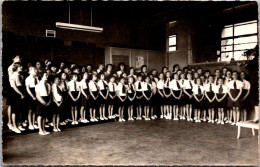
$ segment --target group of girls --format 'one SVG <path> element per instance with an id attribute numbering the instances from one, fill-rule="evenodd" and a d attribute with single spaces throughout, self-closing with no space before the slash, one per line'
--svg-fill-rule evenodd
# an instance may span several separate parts
<path id="1" fill-rule="evenodd" d="M 27 126 L 29 130 L 39 129 L 39 135 L 45 135 L 50 134 L 44 127 L 53 126 L 53 132 L 61 132 L 60 125 L 65 125 L 70 122 L 73 126 L 82 123 L 96 122 L 105 120 L 118 118 L 119 122 L 129 121 L 146 119 L 147 120 L 156 119 L 158 115 L 163 119 L 183 120 L 199 122 L 204 121 L 221 124 L 228 123 L 234 125 L 240 120 L 245 121 L 247 116 L 246 113 L 249 108 L 248 97 L 250 90 L 250 84 L 245 78 L 245 72 L 230 71 L 228 68 L 216 69 L 212 75 L 209 70 L 204 71 L 200 68 L 197 69 L 185 67 L 181 70 L 178 64 L 173 66 L 173 70 L 169 71 L 167 67 L 163 67 L 159 75 L 156 69 L 147 74 L 147 65 L 143 65 L 137 74 L 133 66 L 126 72 L 125 64 L 121 63 L 118 66 L 118 71 L 114 72 L 112 63 L 105 66 L 100 62 L 97 70 L 92 70 L 92 66 L 88 65 L 80 68 L 73 64 L 68 67 L 63 62 L 58 66 L 52 65 L 52 61 L 45 60 L 45 68 L 42 68 L 40 62 L 36 62 L 35 66 L 30 64 L 27 71 L 22 68 L 20 56 L 13 58 L 13 64 L 8 68 L 8 72 L 10 85 L 8 89 L 10 92 L 7 99 L 8 111 L 8 128 L 17 133 L 21 133 Z M 26 78 L 25 70 L 29 74 Z M 161 115 L 155 111 L 160 110 Z M 240 117 L 240 111 L 244 112 Z M 23 110 L 25 107 L 27 111 Z"/>

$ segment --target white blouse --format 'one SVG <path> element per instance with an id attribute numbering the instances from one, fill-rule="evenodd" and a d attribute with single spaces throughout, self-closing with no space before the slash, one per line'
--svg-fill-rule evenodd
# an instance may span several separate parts
<path id="1" fill-rule="evenodd" d="M 74 81 L 72 80 L 68 82 L 68 87 L 70 91 L 79 91 L 80 90 L 80 86 L 81 86 L 80 82 Z"/>
<path id="2" fill-rule="evenodd" d="M 39 82 L 37 77 L 36 76 L 34 77 L 30 75 L 25 79 L 25 85 L 30 87 L 31 88 L 35 88 L 35 87 L 37 84 Z"/>

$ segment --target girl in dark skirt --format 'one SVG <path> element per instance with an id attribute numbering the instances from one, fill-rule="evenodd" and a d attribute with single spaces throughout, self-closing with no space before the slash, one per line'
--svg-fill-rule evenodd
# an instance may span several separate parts
<path id="1" fill-rule="evenodd" d="M 167 71 L 166 74 L 166 78 L 163 91 L 165 97 L 164 101 L 165 99 L 165 105 L 167 114 L 165 118 L 167 119 L 171 119 L 172 117 L 172 105 L 171 107 L 172 103 L 171 92 L 169 87 L 171 79 L 171 75 L 170 71 Z"/>
<path id="2" fill-rule="evenodd" d="M 215 104 L 217 109 L 218 107 L 218 118 L 219 118 L 217 123 L 220 124 L 224 124 L 224 109 L 226 106 L 226 96 L 228 92 L 228 91 L 227 87 L 222 83 L 224 83 L 224 79 L 221 77 L 219 77 L 217 83 L 218 81 L 218 85 L 216 85 L 214 91 L 216 99 L 216 103 Z"/>
<path id="3" fill-rule="evenodd" d="M 108 88 L 109 88 L 108 106 L 108 118 L 111 119 L 115 118 L 113 114 L 114 109 L 114 105 L 116 96 L 116 88 L 117 86 L 115 82 L 115 77 L 113 76 L 111 76 L 109 80 Z"/>
<path id="4" fill-rule="evenodd" d="M 145 116 L 145 120 L 150 120 L 149 115 L 150 105 L 150 101 L 152 97 L 153 93 L 152 90 L 152 86 L 150 82 L 150 77 L 148 76 L 145 77 L 145 81 L 142 85 L 142 91 L 144 98 L 143 97 L 144 112 Z"/>
<path id="5" fill-rule="evenodd" d="M 174 79 L 170 82 L 170 85 L 171 93 L 173 97 L 172 100 L 173 98 L 172 106 L 173 104 L 173 112 L 174 116 L 173 120 L 179 120 L 178 117 L 179 109 L 180 101 L 182 94 L 181 84 L 179 82 L 179 78 L 177 73 L 173 73 L 173 75 Z"/>
<path id="6" fill-rule="evenodd" d="M 200 117 L 200 110 L 203 108 L 203 104 L 200 102 L 203 100 L 204 96 L 204 86 L 203 88 L 202 82 L 200 78 L 196 78 L 195 80 L 195 84 L 192 90 L 194 95 L 194 101 L 193 105 L 194 111 L 194 118 L 195 122 L 201 122 Z"/>
<path id="7" fill-rule="evenodd" d="M 137 116 L 137 120 L 142 120 L 142 105 L 141 107 L 143 95 L 142 92 L 142 82 L 143 78 L 141 74 L 139 73 L 137 77 L 137 81 L 135 82 L 136 94 L 136 102 L 135 100 L 136 104 Z"/>
<path id="8" fill-rule="evenodd" d="M 96 82 L 97 78 L 96 74 L 93 73 L 92 75 L 92 79 L 89 82 L 89 91 L 91 96 L 90 96 L 89 100 L 90 110 L 89 108 L 90 117 L 90 121 L 93 122 L 97 122 L 98 120 L 96 118 L 96 109 L 98 105 L 98 101 L 97 101 L 99 94 L 99 89 Z"/>
<path id="9" fill-rule="evenodd" d="M 71 111 L 72 121 L 72 125 L 77 125 L 78 123 L 77 119 L 78 109 L 80 106 L 80 101 L 79 99 L 81 94 L 79 82 L 77 82 L 77 78 L 78 78 L 76 73 L 73 73 L 71 76 L 71 80 L 72 81 L 68 82 L 68 88 L 69 100 Z"/>
<path id="10" fill-rule="evenodd" d="M 81 99 L 81 110 L 80 108 L 81 122 L 84 123 L 89 123 L 89 122 L 86 118 L 86 111 L 88 107 L 89 91 L 87 80 L 88 80 L 88 74 L 86 71 L 83 75 L 83 77 L 80 83 L 81 91 L 82 94 Z"/>
<path id="11" fill-rule="evenodd" d="M 128 78 L 128 99 L 125 101 L 127 101 L 128 113 L 128 121 L 134 121 L 133 116 L 133 108 L 135 99 L 136 93 L 134 86 L 134 78 L 135 77 L 131 76 L 129 77 Z"/>
<path id="12" fill-rule="evenodd" d="M 233 80 L 228 83 L 228 87 L 229 91 L 228 93 L 230 98 L 229 98 L 228 102 L 228 106 L 233 108 L 233 120 L 234 122 L 230 125 L 237 125 L 235 124 L 239 121 L 240 115 L 240 102 L 241 102 L 240 98 L 242 93 L 243 83 L 241 81 L 237 80 L 238 76 L 238 72 L 237 71 L 233 71 L 232 76 Z"/>
<path id="13" fill-rule="evenodd" d="M 243 112 L 242 116 L 242 120 L 240 121 L 246 121 L 247 116 L 247 112 L 250 108 L 250 101 L 249 96 L 248 98 L 250 92 L 251 86 L 250 82 L 245 79 L 245 73 L 243 70 L 241 73 L 240 71 L 240 76 L 241 80 L 243 83 L 243 85 L 241 97 L 241 108 Z"/>
<path id="14" fill-rule="evenodd" d="M 45 72 L 43 73 L 41 73 L 38 77 L 40 81 L 35 87 L 36 97 L 39 103 L 38 117 L 37 119 L 39 130 L 39 134 L 42 135 L 47 135 L 51 133 L 45 130 L 45 123 L 47 115 L 51 112 L 51 106 L 50 108 L 51 101 L 50 94 L 51 90 L 51 86 L 47 83 L 48 78 L 48 74 Z"/>
<path id="15" fill-rule="evenodd" d="M 68 91 L 67 78 L 67 74 L 63 72 L 61 74 L 61 80 L 60 85 L 62 89 L 63 104 L 62 107 L 62 113 L 60 113 L 60 117 L 61 121 L 60 125 L 66 125 L 68 122 L 70 116 L 69 112 L 70 112 L 68 101 Z"/>
<path id="16" fill-rule="evenodd" d="M 166 115 L 166 110 L 164 110 L 164 107 L 167 108 L 164 106 L 165 102 L 164 104 L 164 99 L 165 97 L 163 92 L 164 86 L 164 75 L 165 74 L 161 73 L 159 75 L 159 81 L 157 83 L 158 97 L 159 101 L 158 101 L 160 105 L 160 109 L 161 113 L 160 117 L 161 119 L 165 117 Z"/>
<path id="17" fill-rule="evenodd" d="M 208 119 L 208 123 L 214 123 L 214 119 L 215 113 L 214 109 L 215 105 L 214 107 L 215 101 L 214 103 L 215 99 L 215 94 L 213 90 L 215 90 L 215 86 L 216 86 L 214 83 L 214 76 L 212 75 L 211 74 L 208 78 L 208 82 L 204 87 L 205 91 L 206 103 L 206 107 L 208 111 L 209 118 Z"/>
<path id="18" fill-rule="evenodd" d="M 100 91 L 99 92 L 99 96 L 98 100 L 100 107 L 99 105 L 100 120 L 108 120 L 108 119 L 105 115 L 106 106 L 108 95 L 108 88 L 107 81 L 105 81 L 105 75 L 102 73 L 99 74 L 99 79 L 98 84 L 97 82 Z"/>
<path id="19" fill-rule="evenodd" d="M 23 85 L 23 79 L 20 73 L 22 70 L 22 66 L 17 64 L 14 64 L 12 68 L 13 68 L 13 72 L 10 77 L 9 79 L 10 83 L 12 89 L 10 89 L 10 95 L 12 99 L 11 102 L 11 111 L 13 126 L 12 131 L 14 131 L 16 133 L 20 133 L 25 130 L 21 125 L 22 120 L 21 122 L 20 116 L 22 113 L 23 106 L 23 102 L 25 97 Z M 20 123 L 17 123 L 18 122 Z"/>
<path id="20" fill-rule="evenodd" d="M 60 85 L 60 79 L 58 75 L 54 76 L 54 82 L 52 86 L 52 96 L 53 100 L 52 104 L 53 116 L 53 131 L 56 132 L 60 132 L 61 130 L 59 129 L 60 115 L 60 114 L 62 110 L 63 101 L 62 92 L 62 87 Z"/>
<path id="21" fill-rule="evenodd" d="M 193 97 L 193 93 L 192 91 L 194 83 L 192 80 L 192 75 L 193 74 L 189 73 L 187 75 L 187 80 L 184 81 L 184 88 L 183 90 L 185 94 L 184 98 L 184 102 L 186 106 L 187 120 L 188 121 L 193 121 L 192 117 L 191 119 L 192 113 L 192 109 Z"/>
<path id="22" fill-rule="evenodd" d="M 156 82 L 158 82 L 158 80 L 152 73 L 149 75 L 151 80 L 152 96 L 150 101 L 151 113 L 151 119 L 153 119 L 157 118 L 157 112 L 156 112 L 157 110 L 156 109 L 158 105 L 159 95 L 158 96 L 157 91 Z M 155 71 L 154 69 L 153 71 Z"/>
<path id="23" fill-rule="evenodd" d="M 186 108 L 185 99 L 184 97 L 185 95 L 183 91 L 184 87 L 184 83 L 186 79 L 185 78 L 185 73 L 181 73 L 180 75 L 180 79 L 179 82 L 181 86 L 182 91 L 182 95 L 180 100 L 179 101 L 180 118 L 181 120 L 185 120 L 186 119 L 185 114 L 186 116 L 185 111 Z"/>
<path id="24" fill-rule="evenodd" d="M 37 71 L 35 67 L 30 67 L 29 70 L 29 75 L 26 79 L 25 81 L 26 89 L 28 96 L 28 108 L 29 110 L 28 115 L 29 129 L 31 130 L 38 129 L 38 127 L 39 126 L 35 125 L 35 119 L 36 109 L 37 101 L 35 91 L 35 86 L 37 85 L 38 81 L 37 75 Z"/>
<path id="25" fill-rule="evenodd" d="M 124 116 L 124 112 L 125 102 L 127 98 L 127 89 L 125 85 L 125 81 L 124 77 L 121 77 L 119 81 L 120 81 L 118 85 L 117 86 L 116 93 L 118 98 L 117 100 L 118 112 L 119 118 L 119 122 L 125 121 Z"/>

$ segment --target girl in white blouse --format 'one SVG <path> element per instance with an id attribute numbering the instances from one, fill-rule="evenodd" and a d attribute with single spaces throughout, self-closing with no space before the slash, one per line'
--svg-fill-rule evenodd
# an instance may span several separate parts
<path id="1" fill-rule="evenodd" d="M 251 86 L 250 82 L 245 79 L 245 75 L 246 76 L 244 71 L 241 71 L 240 74 L 241 81 L 243 82 L 243 85 L 241 97 L 241 109 L 243 113 L 242 118 L 241 116 L 242 120 L 240 121 L 246 121 L 247 115 L 247 110 L 249 110 L 250 106 L 250 102 L 248 97 L 250 93 Z"/>
<path id="2" fill-rule="evenodd" d="M 128 86 L 127 84 L 128 92 L 128 99 L 126 100 L 128 109 L 128 121 L 132 121 L 134 120 L 133 117 L 133 108 L 135 99 L 136 93 L 134 85 L 134 78 L 135 77 L 132 76 L 128 77 Z"/>
<path id="3" fill-rule="evenodd" d="M 208 123 L 214 123 L 215 109 L 214 111 L 215 106 L 215 102 L 214 102 L 216 97 L 215 96 L 214 90 L 216 85 L 212 82 L 214 82 L 214 76 L 212 75 L 211 74 L 208 78 L 208 83 L 205 85 L 204 85 L 206 101 L 205 104 L 207 107 L 209 117 L 208 119 Z"/>
<path id="4" fill-rule="evenodd" d="M 165 118 L 167 119 L 171 119 L 172 117 L 172 108 L 171 104 L 172 106 L 171 102 L 172 104 L 171 92 L 169 87 L 171 79 L 171 75 L 170 71 L 167 71 L 166 74 L 166 79 L 165 79 L 163 92 L 165 99 L 164 98 L 165 102 L 165 106 L 167 114 L 166 114 Z"/>
<path id="5" fill-rule="evenodd" d="M 118 98 L 117 102 L 118 108 L 119 122 L 125 121 L 124 116 L 124 112 L 125 102 L 127 98 L 127 89 L 125 85 L 125 80 L 122 76 L 119 81 L 119 85 L 118 83 L 116 90 L 117 94 L 116 92 Z"/>
<path id="6" fill-rule="evenodd" d="M 157 83 L 158 96 L 160 96 L 157 98 L 161 100 L 159 101 L 161 114 L 160 117 L 161 119 L 165 117 L 166 115 L 166 108 L 164 104 L 165 104 L 164 99 L 165 97 L 163 92 L 164 86 L 164 75 L 165 74 L 161 73 L 159 75 L 159 81 Z"/>
<path id="7" fill-rule="evenodd" d="M 182 95 L 182 91 L 180 82 L 179 81 L 178 74 L 176 73 L 173 74 L 174 79 L 170 82 L 170 87 L 172 96 L 173 96 L 172 100 L 173 112 L 173 116 L 174 116 L 173 120 L 179 120 L 178 118 L 179 108 L 180 100 Z"/>
<path id="8" fill-rule="evenodd" d="M 203 106 L 202 105 L 201 101 L 203 100 L 204 96 L 204 88 L 202 84 L 202 82 L 200 78 L 196 78 L 195 81 L 195 85 L 194 85 L 192 90 L 194 95 L 194 105 L 193 103 L 194 109 L 194 118 L 195 122 L 201 122 L 200 117 L 200 111 Z"/>
<path id="9" fill-rule="evenodd" d="M 80 87 L 79 81 L 78 83 L 77 81 L 78 77 L 77 74 L 73 73 L 71 76 L 71 80 L 68 83 L 68 91 L 70 102 L 71 113 L 72 119 L 72 125 L 76 125 L 78 124 L 77 117 L 78 113 L 78 109 L 80 105 L 79 103 L 80 103 L 79 99 L 81 94 Z"/>
<path id="10" fill-rule="evenodd" d="M 37 71 L 35 67 L 30 67 L 29 70 L 29 75 L 25 80 L 26 89 L 28 96 L 28 108 L 29 110 L 28 115 L 29 129 L 31 130 L 38 129 L 38 127 L 39 126 L 35 125 L 36 104 L 37 101 L 35 91 L 35 86 L 37 85 L 38 81 L 37 75 Z"/>
<path id="11" fill-rule="evenodd" d="M 144 98 L 143 102 L 144 110 L 145 118 L 143 119 L 147 120 L 150 120 L 149 115 L 150 105 L 150 101 L 152 97 L 153 93 L 152 90 L 152 86 L 150 82 L 150 77 L 148 76 L 145 77 L 145 82 L 143 82 L 142 87 L 142 91 Z"/>
<path id="12" fill-rule="evenodd" d="M 53 102 L 52 106 L 54 107 L 52 107 L 53 113 L 53 131 L 56 132 L 60 132 L 61 130 L 59 129 L 60 115 L 62 108 L 63 103 L 62 88 L 60 85 L 60 78 L 57 76 L 55 76 L 53 85 L 52 86 L 52 92 Z"/>
<path id="13" fill-rule="evenodd" d="M 193 95 L 192 89 L 193 89 L 194 82 L 192 81 L 192 77 L 191 73 L 188 73 L 187 76 L 187 80 L 184 81 L 183 90 L 185 94 L 184 98 L 184 102 L 186 105 L 187 121 L 193 121 L 192 117 L 191 119 L 192 111 Z"/>
<path id="14" fill-rule="evenodd" d="M 108 85 L 106 79 L 105 81 L 105 76 L 102 72 L 99 76 L 99 79 L 98 84 L 97 82 L 100 91 L 99 92 L 99 100 L 98 98 L 99 104 L 99 108 L 100 120 L 107 120 L 109 119 L 105 116 L 105 112 L 108 95 L 109 91 L 108 93 Z"/>
<path id="15" fill-rule="evenodd" d="M 182 92 L 182 96 L 181 96 L 179 108 L 180 112 L 180 118 L 181 120 L 185 120 L 187 118 L 185 117 L 186 115 L 185 111 L 186 107 L 185 100 L 184 96 L 185 96 L 183 91 L 184 87 L 184 83 L 186 79 L 185 78 L 185 73 L 181 73 L 180 75 L 180 79 L 179 82 L 181 86 Z"/>
<path id="16" fill-rule="evenodd" d="M 116 90 L 117 84 L 115 82 L 115 77 L 113 76 L 111 76 L 109 80 L 108 87 L 109 92 L 108 103 L 108 118 L 111 119 L 115 118 L 113 114 L 114 109 L 114 105 L 116 96 Z"/>
<path id="17" fill-rule="evenodd" d="M 143 80 L 142 82 L 143 78 L 142 75 L 139 73 L 137 76 L 137 80 L 134 85 L 135 85 L 136 91 L 136 106 L 137 116 L 137 120 L 142 120 L 142 104 L 141 106 L 142 102 L 143 95 L 142 92 L 142 84 Z"/>
<path id="18" fill-rule="evenodd" d="M 89 104 L 88 100 L 90 95 L 89 94 L 88 81 L 87 83 L 88 77 L 88 73 L 86 72 L 84 72 L 83 77 L 80 83 L 80 87 L 82 95 L 81 98 L 81 107 L 80 111 L 81 119 L 80 119 L 82 123 L 86 123 L 90 122 L 86 119 L 86 111 L 88 107 L 88 102 Z"/>
<path id="19" fill-rule="evenodd" d="M 95 122 L 99 121 L 96 119 L 96 109 L 98 105 L 97 99 L 99 95 L 99 90 L 98 86 L 96 82 L 97 78 L 96 74 L 93 73 L 92 76 L 91 80 L 89 82 L 89 91 L 91 96 L 90 96 L 89 100 L 90 110 L 89 108 L 90 117 L 90 121 L 92 122 L 96 121 Z"/>

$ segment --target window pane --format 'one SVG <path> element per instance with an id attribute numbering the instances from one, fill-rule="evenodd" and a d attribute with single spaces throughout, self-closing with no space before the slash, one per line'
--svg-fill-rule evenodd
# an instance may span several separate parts
<path id="1" fill-rule="evenodd" d="M 242 50 L 251 49 L 256 48 L 254 47 L 258 44 L 256 43 L 248 43 L 250 44 L 246 44 L 234 45 L 234 50 Z"/>
<path id="2" fill-rule="evenodd" d="M 171 46 L 173 47 L 169 47 L 169 51 L 176 51 L 176 46 Z"/>
<path id="3" fill-rule="evenodd" d="M 171 35 L 173 36 L 169 36 L 169 46 L 174 45 L 176 45 L 176 35 Z"/>
<path id="4" fill-rule="evenodd" d="M 233 45 L 233 39 L 225 39 L 227 40 L 222 40 L 221 43 L 222 47 L 224 45 Z"/>
<path id="5" fill-rule="evenodd" d="M 233 35 L 233 28 L 231 27 L 226 27 L 222 30 L 222 34 L 221 37 L 223 38 L 228 37 L 232 37 Z"/>
<path id="6" fill-rule="evenodd" d="M 236 36 L 241 35 L 252 34 L 257 33 L 257 23 L 252 23 L 254 24 L 250 24 L 238 26 L 237 25 L 234 29 L 234 35 Z"/>
<path id="7" fill-rule="evenodd" d="M 246 56 L 242 56 L 244 55 L 244 51 L 235 51 L 234 54 L 234 60 L 246 60 Z"/>
<path id="8" fill-rule="evenodd" d="M 255 36 L 244 37 L 236 38 L 234 40 L 234 44 L 248 43 L 253 42 L 257 42 L 257 35 L 253 35 Z"/>
<path id="9" fill-rule="evenodd" d="M 233 56 L 233 52 L 224 52 L 226 53 L 221 53 L 221 61 L 230 61 Z"/>
<path id="10" fill-rule="evenodd" d="M 221 48 L 221 52 L 232 51 L 232 45 L 230 46 L 222 46 Z"/>

